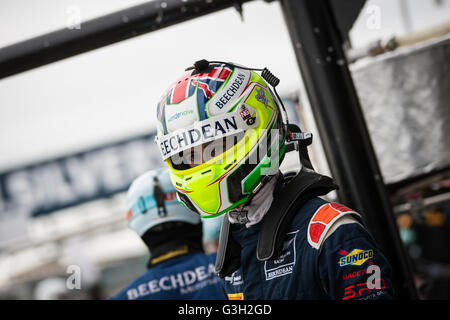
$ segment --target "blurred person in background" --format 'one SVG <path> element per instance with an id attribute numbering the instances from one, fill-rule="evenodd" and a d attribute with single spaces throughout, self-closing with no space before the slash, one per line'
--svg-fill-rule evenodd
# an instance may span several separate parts
<path id="1" fill-rule="evenodd" d="M 218 248 L 220 234 L 220 230 L 223 218 L 223 216 L 218 217 L 210 219 L 211 218 L 206 218 L 202 219 L 203 225 L 203 246 L 206 253 L 210 253 L 217 252 Z"/>
<path id="2" fill-rule="evenodd" d="M 112 298 L 111 300 L 174 300 L 207 299 L 216 300 L 225 299 L 220 280 L 214 272 L 215 253 L 205 254 L 203 249 L 202 236 L 202 223 L 199 216 L 181 205 L 177 200 L 176 193 L 170 181 L 167 168 L 147 172 L 135 179 L 127 192 L 127 217 L 130 226 L 142 239 L 150 251 L 150 259 L 147 266 L 148 271 L 138 278 Z"/>
<path id="3" fill-rule="evenodd" d="M 36 300 L 61 300 L 70 299 L 70 290 L 67 288 L 65 279 L 57 277 L 52 277 L 41 280 L 37 283 L 35 288 L 33 292 L 33 298 Z"/>

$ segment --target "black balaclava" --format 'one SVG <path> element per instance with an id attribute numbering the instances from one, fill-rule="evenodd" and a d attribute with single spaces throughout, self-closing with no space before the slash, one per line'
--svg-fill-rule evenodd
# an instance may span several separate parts
<path id="1" fill-rule="evenodd" d="M 150 268 L 159 263 L 174 257 L 177 257 L 188 254 L 203 252 L 202 237 L 202 222 L 195 225 L 182 222 L 169 222 L 160 225 L 149 230 L 142 236 L 142 239 L 149 249 L 151 256 L 146 268 Z"/>

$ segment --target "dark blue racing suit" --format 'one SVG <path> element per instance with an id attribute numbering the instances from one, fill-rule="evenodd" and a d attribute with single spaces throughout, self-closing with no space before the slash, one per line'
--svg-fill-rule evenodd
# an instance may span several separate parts
<path id="1" fill-rule="evenodd" d="M 240 268 L 231 275 L 223 279 L 224 287 L 229 299 L 263 299 L 267 300 L 298 299 L 320 300 L 325 299 L 341 300 L 354 299 L 390 299 L 393 295 L 391 280 L 391 270 L 385 258 L 377 248 L 373 239 L 364 227 L 352 217 L 358 213 L 346 214 L 341 213 L 351 210 L 341 205 L 330 203 L 319 198 L 313 198 L 306 203 L 295 216 L 285 237 L 282 252 L 276 260 L 260 261 L 256 259 L 256 249 L 261 222 L 248 228 L 240 224 L 231 236 L 242 246 Z"/>
<path id="2" fill-rule="evenodd" d="M 111 299 L 112 300 L 192 300 L 196 299 L 207 300 L 222 300 L 226 298 L 224 295 L 220 280 L 215 273 L 214 266 L 216 257 L 215 253 L 207 255 L 203 253 L 197 253 L 195 254 L 185 255 L 162 262 L 154 266 Z"/>

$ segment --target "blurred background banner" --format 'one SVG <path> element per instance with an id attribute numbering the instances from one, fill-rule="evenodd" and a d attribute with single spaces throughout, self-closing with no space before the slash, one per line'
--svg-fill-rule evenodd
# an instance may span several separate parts
<path id="1" fill-rule="evenodd" d="M 28 236 L 27 223 L 29 216 L 29 211 L 22 209 L 17 209 L 12 210 L 2 210 L 0 213 L 0 250 L 4 247 L 6 247 L 14 242 L 26 240 Z"/>
<path id="2" fill-rule="evenodd" d="M 11 212 L 16 207 L 26 208 L 31 216 L 37 216 L 72 206 L 78 205 L 84 202 L 112 196 L 117 193 L 125 191 L 133 180 L 140 174 L 151 168 L 163 166 L 154 140 L 155 134 L 151 133 L 122 141 L 106 145 L 63 157 L 42 162 L 25 167 L 11 170 L 0 174 L 0 216 L 7 215 L 7 210 Z"/>

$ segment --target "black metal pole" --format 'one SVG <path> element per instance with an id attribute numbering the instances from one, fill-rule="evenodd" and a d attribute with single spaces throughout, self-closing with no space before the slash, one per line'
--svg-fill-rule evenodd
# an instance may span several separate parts
<path id="1" fill-rule="evenodd" d="M 47 64 L 82 53 L 153 31 L 204 15 L 246 2 L 251 0 L 166 0 L 162 1 L 152 1 L 81 23 L 80 29 L 63 29 L 12 45 L 0 49 L 0 79 Z"/>
<path id="2" fill-rule="evenodd" d="M 332 174 L 340 186 L 339 199 L 361 213 L 365 223 L 392 266 L 394 284 L 398 298 L 407 299 L 418 299 L 408 258 L 399 236 L 391 205 L 388 198 L 367 128 L 342 47 L 342 43 L 330 4 L 327 0 L 280 0 L 283 12 L 288 28 L 313 112 Z"/>

